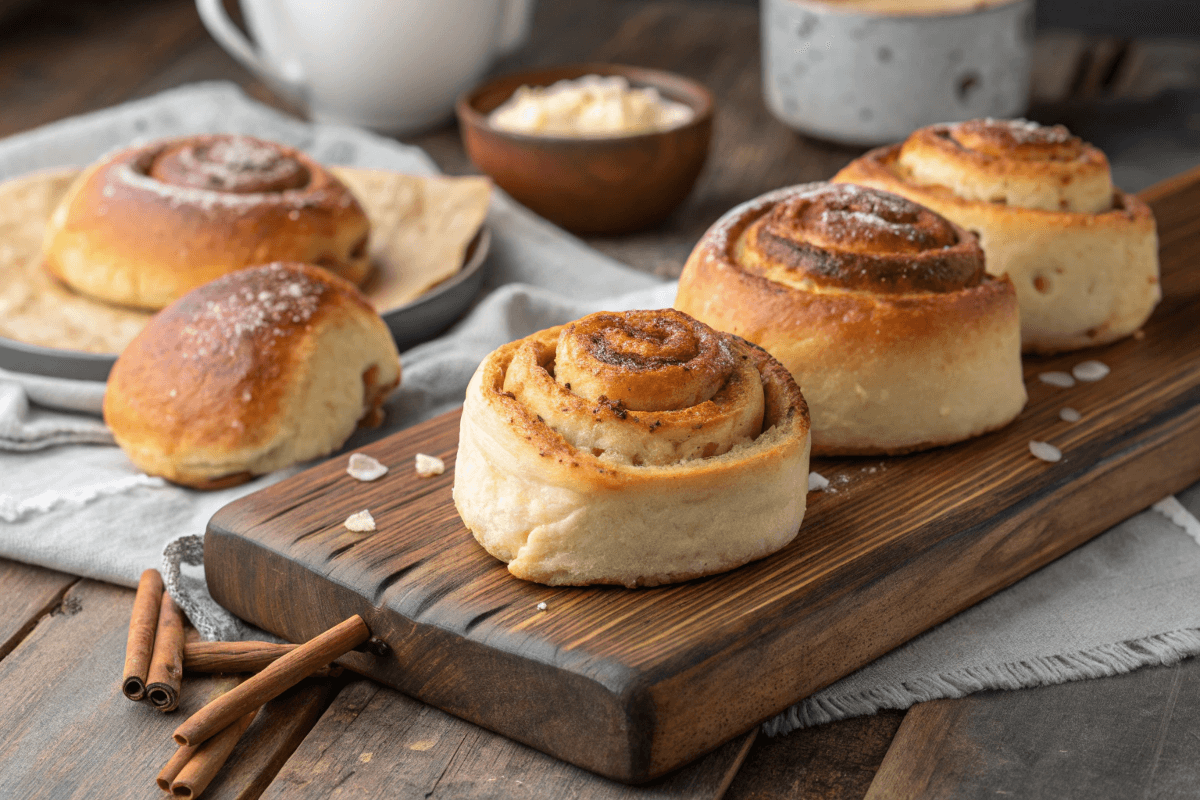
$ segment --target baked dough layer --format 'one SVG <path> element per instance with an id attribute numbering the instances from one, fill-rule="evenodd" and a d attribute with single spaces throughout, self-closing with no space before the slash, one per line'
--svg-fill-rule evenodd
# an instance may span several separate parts
<path id="1" fill-rule="evenodd" d="M 103 417 L 131 461 L 145 472 L 196 488 L 218 488 L 329 453 L 341 446 L 359 424 L 379 424 L 383 400 L 400 380 L 399 356 L 386 324 L 351 284 L 310 265 L 276 263 L 231 274 L 193 291 L 158 314 L 119 356 L 108 379 Z"/>
<path id="2" fill-rule="evenodd" d="M 159 309 L 204 283 L 239 269 L 275 261 L 315 263 L 356 284 L 369 274 L 368 217 L 350 191 L 324 167 L 296 149 L 244 136 L 198 135 L 121 150 L 84 170 L 49 220 L 44 245 L 45 266 L 54 276 L 81 293 L 106 302 L 138 308 Z"/>
<path id="3" fill-rule="evenodd" d="M 1016 295 L 1010 281 L 987 276 L 974 236 L 901 198 L 865 188 L 816 183 L 775 191 L 731 210 L 706 233 L 692 253 L 682 273 L 675 306 L 712 326 L 760 344 L 785 365 L 802 388 L 812 414 L 813 453 L 823 455 L 897 454 L 959 441 L 1008 424 L 1027 400 L 1022 378 Z M 761 244 L 773 240 L 794 241 L 793 252 L 826 251 L 829 257 L 784 258 L 786 251 Z M 797 222 L 801 207 L 835 231 L 817 231 Z M 812 263 L 847 262 L 844 268 L 814 276 Z"/>
<path id="4" fill-rule="evenodd" d="M 1029 352 L 1052 353 L 1108 343 L 1127 336 L 1142 326 L 1161 297 L 1155 222 L 1149 207 L 1137 198 L 1112 187 L 1107 161 L 1100 151 L 1070 135 L 1060 126 L 1047 128 L 1023 121 L 984 121 L 927 127 L 914 133 L 906 142 L 870 151 L 840 171 L 833 180 L 873 187 L 898 194 L 928 207 L 979 236 L 989 274 L 1010 276 L 1020 304 L 1023 348 Z"/>
<path id="5" fill-rule="evenodd" d="M 786 370 L 760 348 L 702 328 L 681 313 L 670 311 L 594 315 L 573 325 L 551 328 L 497 349 L 484 360 L 468 385 L 462 417 L 453 494 L 458 513 L 483 547 L 519 578 L 553 585 L 616 584 L 632 587 L 664 584 L 727 570 L 779 550 L 797 534 L 805 509 L 809 453 L 808 414 L 804 399 Z M 668 399 L 657 408 L 632 409 L 634 398 L 616 399 L 622 385 L 641 383 L 636 396 L 651 406 L 658 391 L 676 395 L 681 379 L 693 387 L 712 382 L 714 371 L 725 373 L 712 391 L 689 406 Z M 696 348 L 662 348 L 664 341 L 649 333 L 663 317 Z M 578 392 L 565 376 L 582 371 L 599 380 Z M 591 336 L 607 336 L 613 347 L 592 345 Z M 539 413 L 546 406 L 556 409 L 556 418 Z M 670 352 L 655 364 L 654 352 Z M 694 381 L 680 375 L 700 372 Z"/>

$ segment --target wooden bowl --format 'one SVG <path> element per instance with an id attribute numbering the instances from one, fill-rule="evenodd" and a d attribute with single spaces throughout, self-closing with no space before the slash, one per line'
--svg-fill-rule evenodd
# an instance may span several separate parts
<path id="1" fill-rule="evenodd" d="M 456 107 L 465 148 L 474 164 L 514 198 L 540 215 L 576 233 L 622 233 L 644 228 L 661 221 L 686 198 L 701 171 L 709 149 L 714 103 L 711 93 L 699 83 L 668 72 L 611 64 L 578 64 L 520 72 L 494 79 L 459 97 Z M 590 74 L 624 76 L 634 87 L 654 87 L 665 98 L 686 104 L 695 113 L 689 122 L 667 130 L 633 135 L 605 137 L 542 136 L 497 130 L 490 125 L 486 116 L 523 85 L 546 86 L 561 80 L 578 78 Z"/>

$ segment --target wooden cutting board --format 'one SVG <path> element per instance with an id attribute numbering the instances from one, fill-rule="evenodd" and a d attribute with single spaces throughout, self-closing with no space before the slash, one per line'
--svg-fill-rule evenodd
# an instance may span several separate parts
<path id="1" fill-rule="evenodd" d="M 451 500 L 459 412 L 447 414 L 361 449 L 392 468 L 382 480 L 362 484 L 347 476 L 345 454 L 231 504 L 213 516 L 206 537 L 206 573 L 213 596 L 233 612 L 285 638 L 300 642 L 357 612 L 391 648 L 385 655 L 355 654 L 356 668 L 414 697 L 555 756 L 621 781 L 640 782 L 680 766 L 1065 553 L 1200 475 L 1200 170 L 1144 192 L 1159 220 L 1165 298 L 1139 337 L 1081 353 L 1025 361 L 1030 404 L 1012 425 L 980 439 L 922 454 L 886 459 L 818 459 L 812 468 L 831 480 L 830 489 L 809 494 L 809 509 L 797 539 L 780 553 L 727 574 L 654 589 L 544 587 L 516 579 L 480 548 L 460 522 Z M 1085 359 L 1101 359 L 1113 371 L 1098 382 L 1057 389 L 1038 380 L 1039 372 L 1069 369 Z M 417 452 L 439 455 L 448 463 L 445 476 L 421 480 L 411 466 Z M 363 507 L 372 511 L 380 530 L 367 536 L 348 532 L 341 523 Z M 1059 463 L 1039 462 L 1027 450 L 1031 439 L 1051 442 L 1065 454 Z M 1059 410 L 1069 406 L 1083 414 L 1078 423 L 1060 421 Z"/>

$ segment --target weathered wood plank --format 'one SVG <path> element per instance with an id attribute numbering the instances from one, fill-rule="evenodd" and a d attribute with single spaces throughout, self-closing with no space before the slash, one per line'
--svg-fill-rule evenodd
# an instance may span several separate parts
<path id="1" fill-rule="evenodd" d="M 1087 47 L 1088 37 L 1080 32 L 1063 30 L 1043 32 L 1036 37 L 1032 53 L 1031 99 L 1035 102 L 1048 103 L 1062 102 L 1068 99 L 1079 74 L 1083 55 Z"/>
<path id="2" fill-rule="evenodd" d="M 1131 43 L 1123 66 L 1113 84 L 1113 94 L 1121 99 L 1132 100 L 1146 100 L 1168 90 L 1194 90 L 1200 87 L 1200 43 L 1194 39 L 1166 39 L 1136 40 Z"/>
<path id="3" fill-rule="evenodd" d="M 40 618 L 57 606 L 66 592 L 78 579 L 60 572 L 0 559 L 0 612 L 0 660 L 9 654 L 34 627 Z"/>
<path id="4" fill-rule="evenodd" d="M 71 798 L 156 796 L 155 776 L 176 749 L 170 735 L 180 721 L 237 681 L 227 675 L 185 679 L 178 713 L 161 714 L 145 703 L 132 703 L 122 695 L 119 685 L 133 591 L 84 580 L 70 589 L 52 616 L 45 617 L 0 665 L 0 798 Z M 205 793 L 205 798 L 253 798 L 270 779 L 331 699 L 337 684 L 326 681 L 303 684 L 269 705 L 235 750 L 225 770 Z"/>
<path id="5" fill-rule="evenodd" d="M 935 701 L 916 706 L 908 713 L 867 794 L 868 800 L 906 800 L 910 798 L 968 800 L 1003 796 L 1027 798 L 1085 797 L 1100 800 L 1135 797 L 1194 798 L 1200 783 L 1200 659 L 1192 658 L 1173 666 L 1148 668 L 1125 675 L 1010 692 L 985 692 L 960 699 Z"/>
<path id="6" fill-rule="evenodd" d="M 825 800 L 860 800 L 868 789 L 905 714 L 901 711 L 885 711 L 875 715 L 845 720 L 805 729 L 772 738 L 760 735 L 744 764 L 725 795 L 723 800 L 773 800 L 777 798 L 821 798 Z"/>
<path id="7" fill-rule="evenodd" d="M 1110 94 L 1128 48 L 1128 40 L 1110 37 L 1092 39 L 1081 59 L 1081 70 L 1072 89 L 1072 98 L 1082 100 L 1092 100 Z"/>
<path id="8" fill-rule="evenodd" d="M 39 3 L 0 28 L 0 137 L 75 114 L 112 105 L 130 98 L 141 83 L 163 65 L 171 63 L 181 50 L 207 36 L 192 4 L 154 0 L 116 0 L 110 3 Z"/>
<path id="9" fill-rule="evenodd" d="M 429 798 L 436 800 L 483 800 L 487 798 L 574 798 L 592 800 L 719 800 L 753 741 L 754 733 L 736 739 L 707 757 L 650 784 L 632 787 L 610 781 L 460 720 L 372 682 L 358 681 L 341 693 L 264 794 L 264 800 L 288 798 L 366 797 Z"/>

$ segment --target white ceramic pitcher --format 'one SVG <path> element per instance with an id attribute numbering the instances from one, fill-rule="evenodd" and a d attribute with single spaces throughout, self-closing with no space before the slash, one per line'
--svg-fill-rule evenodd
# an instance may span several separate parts
<path id="1" fill-rule="evenodd" d="M 275 90 L 304 106 L 314 120 L 352 124 L 392 133 L 414 132 L 450 118 L 456 96 L 475 84 L 495 59 L 519 46 L 528 36 L 534 0 L 253 0 L 240 0 L 253 43 L 228 18 L 220 0 L 195 0 L 201 19 L 216 41 Z"/>

